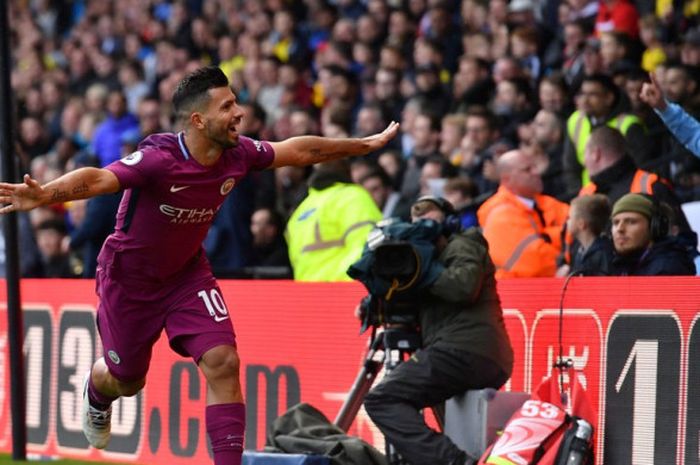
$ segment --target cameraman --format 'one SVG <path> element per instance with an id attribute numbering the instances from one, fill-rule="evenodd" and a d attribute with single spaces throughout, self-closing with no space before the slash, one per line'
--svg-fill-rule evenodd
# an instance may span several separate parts
<path id="1" fill-rule="evenodd" d="M 511 374 L 513 359 L 512 348 L 503 322 L 501 305 L 496 291 L 495 268 L 489 256 L 487 242 L 476 228 L 465 231 L 449 233 L 438 238 L 435 245 L 437 260 L 444 268 L 437 279 L 416 302 L 422 335 L 422 348 L 391 372 L 366 395 L 364 405 L 369 416 L 404 459 L 414 465 L 462 465 L 476 463 L 477 458 L 469 457 L 446 436 L 427 427 L 420 410 L 441 404 L 446 400 L 468 390 L 502 387 Z M 444 224 L 449 231 L 455 212 L 451 204 L 443 198 L 424 196 L 411 206 L 412 222 L 428 218 Z"/>

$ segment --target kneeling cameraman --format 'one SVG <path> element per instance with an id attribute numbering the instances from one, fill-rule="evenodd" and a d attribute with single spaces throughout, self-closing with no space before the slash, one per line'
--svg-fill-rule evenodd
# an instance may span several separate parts
<path id="1" fill-rule="evenodd" d="M 499 388 L 508 380 L 512 370 L 513 354 L 504 324 L 494 276 L 495 268 L 489 256 L 487 242 L 475 227 L 465 231 L 439 236 L 435 245 L 437 260 L 444 268 L 437 279 L 416 301 L 422 338 L 422 348 L 414 353 L 409 359 L 387 374 L 366 396 L 364 406 L 370 417 L 401 456 L 413 465 L 460 465 L 476 463 L 476 458 L 469 457 L 446 436 L 430 429 L 419 410 L 438 405 L 453 396 L 472 389 Z M 451 204 L 442 198 L 427 196 L 419 199 L 411 208 L 412 222 L 430 218 L 441 223 L 456 212 Z"/>

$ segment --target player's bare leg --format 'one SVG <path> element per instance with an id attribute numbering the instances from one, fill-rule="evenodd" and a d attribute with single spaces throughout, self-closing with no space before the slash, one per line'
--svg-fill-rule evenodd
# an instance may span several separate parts
<path id="1" fill-rule="evenodd" d="M 208 388 L 206 414 L 206 426 L 212 445 L 215 465 L 240 465 L 242 458 L 245 423 L 245 407 L 239 377 L 240 361 L 235 346 L 221 345 L 207 351 L 200 360 L 199 366 L 207 381 Z"/>

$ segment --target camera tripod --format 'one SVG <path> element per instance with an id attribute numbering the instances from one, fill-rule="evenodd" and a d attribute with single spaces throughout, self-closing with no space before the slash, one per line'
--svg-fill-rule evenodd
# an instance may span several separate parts
<path id="1" fill-rule="evenodd" d="M 380 333 L 376 335 L 376 328 L 373 328 L 369 346 L 364 362 L 352 386 L 348 396 L 341 408 L 334 422 L 337 426 L 347 432 L 361 407 L 365 397 L 371 388 L 379 372 L 383 366 L 387 374 L 408 358 L 414 352 L 421 347 L 421 336 L 417 329 L 403 325 L 392 325 L 384 327 Z M 407 463 L 396 451 L 391 444 L 387 442 L 386 447 L 386 457 L 390 465 L 403 465 Z M 444 409 L 441 405 L 431 408 L 440 429 L 443 430 L 444 418 Z"/>

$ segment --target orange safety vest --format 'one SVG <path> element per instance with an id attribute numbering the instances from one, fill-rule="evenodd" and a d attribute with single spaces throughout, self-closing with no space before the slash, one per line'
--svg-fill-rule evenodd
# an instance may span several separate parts
<path id="1" fill-rule="evenodd" d="M 568 205 L 546 195 L 535 196 L 535 203 L 542 212 L 544 224 L 534 209 L 529 208 L 510 191 L 501 186 L 496 194 L 487 200 L 479 209 L 477 214 L 484 236 L 489 244 L 489 252 L 496 267 L 496 277 L 523 277 L 554 276 L 556 269 L 556 261 L 561 245 L 561 230 L 568 215 Z M 551 238 L 549 242 L 543 238 L 544 233 Z"/>
<path id="2" fill-rule="evenodd" d="M 639 193 L 651 195 L 653 194 L 653 184 L 658 181 L 665 182 L 656 174 L 639 169 L 637 169 L 630 186 L 629 193 Z M 597 192 L 597 186 L 592 182 L 580 189 L 579 196 L 586 195 L 591 195 Z"/>

